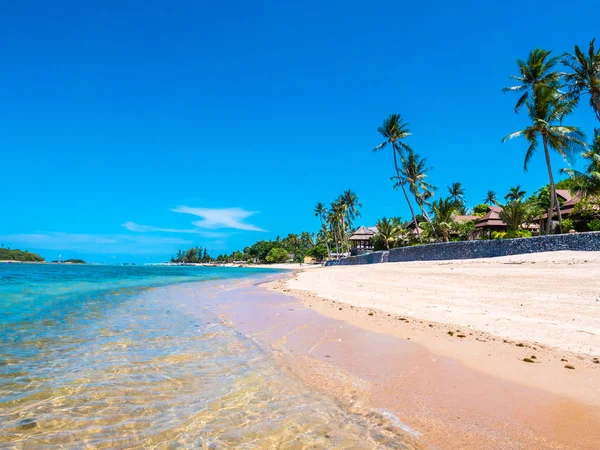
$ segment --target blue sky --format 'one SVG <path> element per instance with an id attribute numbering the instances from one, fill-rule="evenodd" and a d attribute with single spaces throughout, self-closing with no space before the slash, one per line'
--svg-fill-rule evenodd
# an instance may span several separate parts
<path id="1" fill-rule="evenodd" d="M 0 244 L 39 251 L 46 259 L 81 257 L 93 261 L 159 261 L 192 244 L 208 247 L 214 254 L 242 247 L 259 239 L 319 228 L 312 211 L 317 201 L 330 202 L 347 187 L 355 190 L 363 204 L 360 224 L 371 225 L 381 216 L 410 216 L 399 194 L 391 189 L 392 153 L 372 154 L 371 149 L 381 141 L 376 129 L 391 112 L 403 114 L 414 134 L 408 142 L 435 167 L 429 178 L 443 196 L 449 183 L 461 180 L 471 204 L 479 203 L 489 188 L 503 195 L 509 187 L 520 183 L 530 192 L 548 181 L 542 154 L 536 155 L 527 174 L 522 169 L 525 144 L 517 140 L 503 145 L 500 138 L 527 125 L 527 117 L 513 115 L 514 96 L 500 92 L 515 72 L 515 60 L 537 47 L 570 52 L 575 43 L 585 47 L 598 31 L 596 0 L 537 2 L 315 2 L 190 2 L 7 2 L 0 16 L 0 147 L 2 187 L 0 198 Z M 568 121 L 579 126 L 590 136 L 595 123 L 586 101 Z M 554 158 L 555 172 L 566 164 Z"/>

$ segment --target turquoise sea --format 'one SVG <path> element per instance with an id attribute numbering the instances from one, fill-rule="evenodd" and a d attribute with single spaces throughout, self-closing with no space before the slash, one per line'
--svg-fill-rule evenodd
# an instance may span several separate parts
<path id="1" fill-rule="evenodd" d="M 168 449 L 175 448 L 404 448 L 402 443 L 380 437 L 361 416 L 350 413 L 328 398 L 313 392 L 278 366 L 277 362 L 253 340 L 225 324 L 204 305 L 210 302 L 211 292 L 236 281 L 273 275 L 274 271 L 265 269 L 186 267 L 0 264 L 0 448 L 115 448 L 119 449 L 140 448 Z"/>

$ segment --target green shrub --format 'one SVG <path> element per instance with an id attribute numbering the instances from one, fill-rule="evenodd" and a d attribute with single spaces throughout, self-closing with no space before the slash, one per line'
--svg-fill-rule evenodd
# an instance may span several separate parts
<path id="1" fill-rule="evenodd" d="M 593 219 L 595 220 L 591 220 L 588 224 L 588 228 L 592 231 L 600 231 L 600 219 Z"/>
<path id="2" fill-rule="evenodd" d="M 532 237 L 532 233 L 528 230 L 523 230 L 511 230 L 507 232 L 500 232 L 496 231 L 491 234 L 492 239 L 500 239 L 523 238 L 527 238 Z"/>
<path id="3" fill-rule="evenodd" d="M 563 232 L 567 233 L 571 230 L 574 229 L 574 224 L 572 219 L 570 219 L 566 218 L 568 219 L 563 219 L 562 222 L 561 227 Z"/>
<path id="4" fill-rule="evenodd" d="M 271 249 L 265 258 L 266 262 L 271 263 L 276 263 L 285 262 L 289 259 L 289 255 L 286 249 L 280 247 L 276 247 Z"/>
<path id="5" fill-rule="evenodd" d="M 527 238 L 532 237 L 532 233 L 528 230 L 511 230 L 506 233 L 506 238 Z"/>

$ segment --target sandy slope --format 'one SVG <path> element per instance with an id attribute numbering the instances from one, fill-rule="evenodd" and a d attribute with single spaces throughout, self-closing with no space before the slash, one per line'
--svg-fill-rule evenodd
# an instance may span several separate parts
<path id="1" fill-rule="evenodd" d="M 590 355 L 600 355 L 600 252 L 554 252 L 519 256 L 473 260 L 399 263 L 337 267 L 306 271 L 287 281 L 288 289 L 309 291 L 320 297 L 360 307 L 374 308 L 396 314 L 404 314 L 418 319 L 460 325 L 509 339 L 535 342 L 559 349 Z"/>

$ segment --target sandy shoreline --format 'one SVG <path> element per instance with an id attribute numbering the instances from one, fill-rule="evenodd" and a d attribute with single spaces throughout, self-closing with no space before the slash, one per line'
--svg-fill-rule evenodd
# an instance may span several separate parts
<path id="1" fill-rule="evenodd" d="M 600 405 L 600 282 L 597 277 L 600 272 L 600 254 L 587 252 L 558 252 L 479 260 L 400 263 L 325 268 L 317 271 L 295 273 L 291 278 L 271 284 L 270 288 L 301 299 L 312 308 L 330 317 L 343 320 L 361 328 L 412 340 L 439 354 L 453 358 L 473 369 L 525 385 L 546 390 L 590 404 Z"/>
<path id="2" fill-rule="evenodd" d="M 595 449 L 600 445 L 600 404 L 582 401 L 599 387 L 588 377 L 597 373 L 594 368 L 570 370 L 558 367 L 553 371 L 566 377 L 566 381 L 556 380 L 559 384 L 580 386 L 580 392 L 561 393 L 520 382 L 525 373 L 517 371 L 517 382 L 472 368 L 453 356 L 435 351 L 419 342 L 419 333 L 410 320 L 396 321 L 403 335 L 391 326 L 386 328 L 387 314 L 356 308 L 311 296 L 299 301 L 280 279 L 268 285 L 226 288 L 215 296 L 212 307 L 232 326 L 261 344 L 292 373 L 313 389 L 336 399 L 350 411 L 366 418 L 382 429 L 397 429 L 420 448 L 468 449 L 512 448 L 517 449 Z M 534 351 L 544 362 L 534 364 L 524 363 L 509 352 L 515 351 L 533 353 L 531 348 L 511 346 L 493 341 L 484 342 L 449 336 L 440 330 L 448 339 L 430 339 L 446 342 L 449 348 L 467 349 L 476 345 L 487 366 L 523 368 L 534 378 L 544 377 L 549 365 L 539 348 Z M 503 359 L 498 347 L 506 347 L 508 360 Z M 355 320 L 363 316 L 369 320 Z"/>

